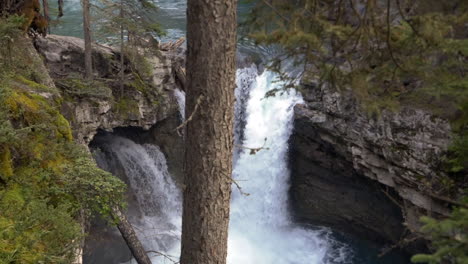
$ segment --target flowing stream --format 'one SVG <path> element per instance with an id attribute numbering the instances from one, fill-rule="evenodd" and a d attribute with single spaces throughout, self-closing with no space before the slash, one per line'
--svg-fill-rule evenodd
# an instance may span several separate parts
<path id="1" fill-rule="evenodd" d="M 233 175 L 242 190 L 234 185 L 233 190 L 228 248 L 228 264 L 300 264 L 345 263 L 350 253 L 347 247 L 331 239 L 328 231 L 324 229 L 311 230 L 300 227 L 291 221 L 288 206 L 289 172 L 287 165 L 288 140 L 292 129 L 293 106 L 302 100 L 299 94 L 292 92 L 265 99 L 265 93 L 281 84 L 273 82 L 275 75 L 267 70 L 258 76 L 255 65 L 237 71 L 236 140 L 238 147 L 263 148 L 254 155 L 250 149 L 240 148 L 236 156 Z M 130 208 L 131 219 L 146 249 L 163 252 L 177 260 L 180 249 L 181 217 L 181 193 L 168 172 L 165 157 L 156 145 L 139 145 L 128 139 L 116 136 L 108 135 L 99 143 L 101 151 L 94 152 L 99 166 L 118 175 L 118 168 L 122 170 L 128 180 L 129 187 L 137 203 L 136 208 Z M 171 263 L 167 258 L 153 254 L 153 263 Z M 183 103 L 183 93 L 176 93 L 179 100 Z M 180 103 L 181 111 L 184 104 Z"/>

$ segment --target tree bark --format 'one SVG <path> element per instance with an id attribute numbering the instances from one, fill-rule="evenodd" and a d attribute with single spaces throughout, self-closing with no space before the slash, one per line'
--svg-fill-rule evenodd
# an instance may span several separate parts
<path id="1" fill-rule="evenodd" d="M 49 30 L 50 15 L 48 3 L 48 0 L 42 0 L 43 8 L 43 12 L 44 16 L 47 21 L 47 33 L 50 33 Z"/>
<path id="2" fill-rule="evenodd" d="M 124 29 L 123 22 L 120 22 L 120 54 L 120 70 L 119 74 L 120 82 L 120 98 L 123 98 L 124 78 Z M 124 18 L 123 1 L 124 0 L 121 0 L 120 3 L 120 17 L 123 21 Z"/>
<path id="3" fill-rule="evenodd" d="M 226 263 L 229 216 L 230 206 L 232 162 L 235 74 L 236 36 L 236 8 L 237 0 L 189 0 L 187 10 L 187 37 L 188 41 L 187 68 L 187 97 L 186 116 L 191 116 L 199 98 L 202 98 L 199 108 L 193 115 L 193 119 L 187 123 L 186 162 L 186 172 L 183 208 L 183 218 L 181 264 L 219 264 Z"/>
<path id="4" fill-rule="evenodd" d="M 124 214 L 119 209 L 115 208 L 113 210 L 113 216 L 118 222 L 117 226 L 122 236 L 126 242 L 136 261 L 140 264 L 152 264 L 145 250 L 137 236 L 132 226 L 129 222 Z"/>
<path id="5" fill-rule="evenodd" d="M 85 51 L 84 50 L 85 56 L 85 79 L 89 81 L 93 79 L 92 64 L 92 49 L 90 23 L 90 11 L 89 0 L 83 0 L 83 29 L 84 33 Z"/>
<path id="6" fill-rule="evenodd" d="M 59 18 L 63 16 L 64 15 L 63 10 L 63 0 L 58 0 L 58 16 Z"/>

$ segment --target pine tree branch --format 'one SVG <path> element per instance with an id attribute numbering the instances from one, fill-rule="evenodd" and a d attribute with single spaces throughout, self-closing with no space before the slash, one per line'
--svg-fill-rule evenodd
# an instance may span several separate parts
<path id="1" fill-rule="evenodd" d="M 422 236 L 418 235 L 417 236 L 410 238 L 404 238 L 400 240 L 394 244 L 389 247 L 385 249 L 380 253 L 378 254 L 378 258 L 380 258 L 384 256 L 389 253 L 397 247 L 402 248 L 406 245 L 410 243 L 419 239 L 423 238 Z"/>
<path id="2" fill-rule="evenodd" d="M 289 23 L 290 21 L 290 19 L 281 14 L 273 5 L 266 0 L 262 0 L 263 2 L 264 3 L 273 10 L 276 14 L 287 22 Z"/>

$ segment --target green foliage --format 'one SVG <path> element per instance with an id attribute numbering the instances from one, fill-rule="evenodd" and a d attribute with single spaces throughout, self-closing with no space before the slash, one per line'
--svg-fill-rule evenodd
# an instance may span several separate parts
<path id="1" fill-rule="evenodd" d="M 402 106 L 423 108 L 450 120 L 456 137 L 446 157 L 446 164 L 451 177 L 441 177 L 440 188 L 449 193 L 460 195 L 460 190 L 466 188 L 468 155 L 468 41 L 466 31 L 468 20 L 468 1 L 460 0 L 437 1 L 433 0 L 351 0 L 347 1 L 309 0 L 249 0 L 252 12 L 243 20 L 246 39 L 252 39 L 258 44 L 274 47 L 276 52 L 269 65 L 269 69 L 278 73 L 286 89 L 295 87 L 299 80 L 305 83 L 318 81 L 320 86 L 327 86 L 337 90 L 352 89 L 354 95 L 362 104 L 363 108 L 373 115 L 378 114 L 384 109 L 396 111 Z M 423 229 L 431 239 L 435 250 L 434 254 L 421 254 L 413 257 L 413 262 L 446 263 L 468 263 L 468 210 L 463 206 L 454 210 L 449 218 L 439 221 L 429 218 L 423 218 L 425 225 Z M 301 73 L 292 76 L 287 73 L 292 70 Z M 462 201 L 463 205 L 468 205 L 468 201 Z M 426 183 L 421 179 L 421 185 Z"/>
<path id="2" fill-rule="evenodd" d="M 37 85 L 33 88 L 46 92 L 55 92 L 53 88 L 42 86 L 41 88 L 39 83 L 43 83 L 47 78 L 43 72 L 44 69 L 43 62 L 36 52 L 32 44 L 30 39 L 26 37 L 20 28 L 22 23 L 26 20 L 21 16 L 13 15 L 6 18 L 0 17 L 0 79 L 6 79 L 13 78 L 20 83 L 22 83 L 28 86 L 33 85 Z M 24 83 L 29 81 L 28 80 L 34 81 L 31 83 Z"/>
<path id="3" fill-rule="evenodd" d="M 467 168 L 468 168 L 468 135 L 465 134 L 456 138 L 452 144 L 449 149 L 449 154 L 447 158 L 447 162 L 449 166 L 448 171 L 455 173 L 461 172 Z"/>
<path id="4" fill-rule="evenodd" d="M 24 77 L 20 75 L 17 76 L 13 79 L 21 84 L 24 84 L 25 86 L 35 92 L 45 92 L 54 93 L 58 92 L 56 90 L 46 86 L 42 84 L 40 84 L 34 81 L 29 80 Z"/>
<path id="5" fill-rule="evenodd" d="M 312 80 L 319 80 L 321 85 L 327 85 L 337 89 L 352 88 L 365 107 L 370 103 L 374 112 L 384 108 L 397 109 L 399 104 L 422 106 L 442 115 L 455 118 L 460 105 L 468 100 L 468 84 L 467 39 L 464 31 L 468 18 L 468 2 L 459 0 L 445 1 L 443 5 L 436 1 L 388 0 L 384 1 L 368 0 L 334 1 L 320 0 L 251 0 L 252 12 L 244 21 L 247 38 L 253 39 L 257 44 L 268 45 L 280 45 L 281 51 L 271 60 L 270 69 L 280 73 L 281 79 L 288 81 L 285 88 L 290 88 L 300 79 L 305 82 Z M 292 66 L 301 72 L 298 76 L 291 76 L 284 73 Z"/>
<path id="6" fill-rule="evenodd" d="M 88 153 L 72 141 L 72 135 L 69 123 L 59 112 L 56 102 L 33 93 L 35 88 L 45 88 L 30 81 L 16 77 L 0 79 L 0 263 L 71 263 L 76 248 L 82 236 L 78 216 L 86 213 L 97 212 L 108 218 L 112 206 L 123 206 L 124 184 L 112 175 L 98 168 Z"/>
<path id="7" fill-rule="evenodd" d="M 6 18 L 0 17 L 0 68 L 5 70 L 9 70 L 13 61 L 13 43 L 17 40 L 17 36 L 21 34 L 21 27 L 25 20 L 23 17 L 15 15 Z"/>
<path id="8" fill-rule="evenodd" d="M 155 15 L 158 9 L 154 0 L 132 0 L 128 1 L 100 0 L 96 6 L 95 5 L 98 18 L 98 30 L 101 36 L 99 39 L 105 39 L 104 42 L 113 44 L 120 43 L 120 34 L 123 32 L 126 43 L 134 47 L 139 46 L 143 46 L 150 38 L 154 38 L 166 35 L 160 24 L 156 22 Z"/>
<path id="9" fill-rule="evenodd" d="M 129 47 L 129 48 L 125 49 L 125 53 L 130 62 L 130 66 L 133 73 L 135 78 L 141 80 L 142 82 L 144 78 L 146 80 L 150 79 L 153 75 L 153 66 L 148 60 L 145 55 L 138 51 Z"/>
<path id="10" fill-rule="evenodd" d="M 19 187 L 10 187 L 9 189 L 0 191 L 2 215 L 0 215 L 0 258 L 0 263 L 70 263 L 73 258 L 72 250 L 78 246 L 79 241 L 80 227 L 74 218 L 70 214 L 66 204 L 62 204 L 56 207 L 48 204 L 47 200 L 39 198 L 30 199 L 26 190 Z"/>
<path id="11" fill-rule="evenodd" d="M 436 248 L 435 252 L 431 254 L 418 254 L 412 257 L 412 262 L 417 263 L 428 263 L 432 264 L 441 263 L 449 263 L 464 264 L 468 263 L 468 208 L 455 208 L 449 218 L 439 221 L 429 217 L 423 217 L 422 220 L 425 225 L 422 229 L 422 231 L 429 235 L 434 247 Z M 468 200 L 464 202 L 468 205 Z"/>
<path id="12" fill-rule="evenodd" d="M 112 98 L 112 91 L 105 83 L 95 80 L 89 82 L 80 78 L 66 78 L 68 79 L 63 79 L 56 81 L 57 86 L 62 89 L 65 94 L 73 97 L 84 98 L 89 98 L 110 99 Z"/>

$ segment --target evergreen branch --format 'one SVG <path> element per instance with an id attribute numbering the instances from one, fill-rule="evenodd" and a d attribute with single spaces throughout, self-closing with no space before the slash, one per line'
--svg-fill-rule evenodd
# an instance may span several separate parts
<path id="1" fill-rule="evenodd" d="M 266 0 L 262 0 L 263 2 L 264 3 L 269 7 L 279 16 L 287 22 L 289 23 L 290 21 L 290 19 L 281 14 L 273 5 Z"/>
<path id="2" fill-rule="evenodd" d="M 421 235 L 416 235 L 415 237 L 409 238 L 405 238 L 401 239 L 397 242 L 389 247 L 388 247 L 378 254 L 378 258 L 380 258 L 386 255 L 396 248 L 398 247 L 401 248 L 410 243 L 423 238 Z"/>

